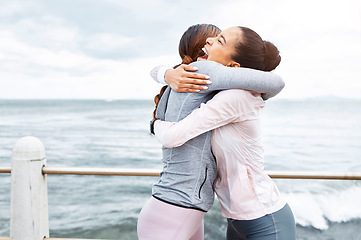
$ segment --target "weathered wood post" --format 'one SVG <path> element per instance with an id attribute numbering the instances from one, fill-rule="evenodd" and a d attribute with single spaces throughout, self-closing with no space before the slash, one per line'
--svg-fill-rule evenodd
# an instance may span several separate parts
<path id="1" fill-rule="evenodd" d="M 11 175 L 11 204 L 10 208 L 11 213 L 10 222 L 10 240 L 42 240 L 45 236 L 49 238 L 48 207 L 47 187 L 46 176 L 42 174 L 42 168 L 46 162 L 44 146 L 40 140 L 34 137 L 23 137 L 17 141 L 13 149 Z"/>

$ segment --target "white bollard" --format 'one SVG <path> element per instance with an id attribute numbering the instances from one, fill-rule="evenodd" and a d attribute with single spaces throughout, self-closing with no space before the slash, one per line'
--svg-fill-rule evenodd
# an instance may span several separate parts
<path id="1" fill-rule="evenodd" d="M 48 208 L 48 201 L 46 176 L 42 174 L 42 168 L 46 163 L 44 146 L 40 140 L 34 137 L 25 137 L 18 140 L 14 146 L 12 158 L 11 179 L 11 202 L 10 233 L 10 240 L 41 240 L 45 237 L 49 237 Z"/>

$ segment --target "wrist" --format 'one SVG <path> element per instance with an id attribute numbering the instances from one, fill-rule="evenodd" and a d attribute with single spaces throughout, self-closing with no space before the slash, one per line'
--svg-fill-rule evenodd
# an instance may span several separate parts
<path id="1" fill-rule="evenodd" d="M 165 77 L 168 70 L 173 69 L 170 67 L 166 66 L 162 66 L 158 71 L 157 78 L 158 82 L 163 84 L 166 85 L 167 85 L 167 82 L 165 81 Z"/>
<path id="2" fill-rule="evenodd" d="M 167 78 L 167 73 L 168 73 L 170 72 L 168 71 L 172 69 L 168 69 L 164 72 L 164 75 L 163 80 L 166 85 L 169 85 L 168 81 L 166 80 Z"/>

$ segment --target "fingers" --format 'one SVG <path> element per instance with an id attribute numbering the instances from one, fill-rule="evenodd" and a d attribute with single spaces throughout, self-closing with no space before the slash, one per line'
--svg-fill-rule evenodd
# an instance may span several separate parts
<path id="1" fill-rule="evenodd" d="M 177 92 L 181 92 L 186 93 L 186 92 L 191 93 L 197 93 L 201 91 L 200 89 L 188 88 L 179 88 Z"/>
<path id="2" fill-rule="evenodd" d="M 186 71 L 197 71 L 198 69 L 199 68 L 190 65 L 182 64 L 178 67 L 181 68 Z"/>
<path id="3" fill-rule="evenodd" d="M 175 69 L 173 70 L 169 70 L 167 71 L 165 76 L 166 82 L 170 85 L 172 89 L 178 92 L 199 92 L 199 91 L 208 89 L 208 87 L 203 85 L 208 85 L 212 83 L 209 76 L 202 74 L 188 71 L 195 71 L 198 69 L 194 67 L 189 65 L 182 64 Z"/>
<path id="4" fill-rule="evenodd" d="M 190 71 L 197 71 L 198 69 L 199 68 L 190 65 L 182 64 L 176 68 L 179 69 L 177 70 L 183 69 L 183 72 L 181 73 L 181 77 L 185 78 L 202 79 L 209 79 L 210 77 L 204 74 L 189 72 Z"/>
<path id="5" fill-rule="evenodd" d="M 186 78 L 181 82 L 184 84 L 188 84 L 197 86 L 202 85 L 209 85 L 213 83 L 209 80 L 202 80 L 191 78 Z"/>
<path id="6" fill-rule="evenodd" d="M 190 83 L 187 83 L 183 82 L 182 85 L 181 83 L 177 89 L 177 92 L 198 92 L 202 90 L 207 90 L 208 88 L 207 86 Z M 194 82 L 192 81 L 187 81 L 190 82 Z"/>
<path id="7" fill-rule="evenodd" d="M 207 90 L 208 88 L 208 87 L 204 85 L 208 85 L 212 83 L 210 80 L 203 80 L 191 78 L 189 78 L 184 77 L 180 79 L 177 85 L 177 90 L 175 91 L 182 92 L 198 92 L 202 90 Z"/>
<path id="8" fill-rule="evenodd" d="M 210 79 L 210 77 L 206 75 L 198 73 L 186 72 L 185 71 L 182 75 L 183 78 L 191 79 L 196 80 L 201 79 L 201 80 L 205 79 L 206 80 Z M 206 83 L 205 81 L 202 83 L 194 83 L 197 84 L 209 84 L 211 83 Z"/>

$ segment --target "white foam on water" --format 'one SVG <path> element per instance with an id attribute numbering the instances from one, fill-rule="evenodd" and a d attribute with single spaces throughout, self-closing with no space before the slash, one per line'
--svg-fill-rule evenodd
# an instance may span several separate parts
<path id="1" fill-rule="evenodd" d="M 346 222 L 352 219 L 361 218 L 361 206 L 360 208 L 361 200 L 361 187 L 353 186 L 344 190 L 331 193 L 325 195 L 320 199 L 321 207 L 323 211 L 325 217 L 329 220 L 333 222 Z"/>
<path id="2" fill-rule="evenodd" d="M 320 207 L 315 197 L 309 193 L 298 193 L 294 194 L 286 194 L 285 196 L 286 200 L 290 206 L 294 214 L 296 222 L 300 225 L 305 227 L 308 226 L 312 226 L 319 229 L 323 230 L 328 228 L 327 222 L 323 215 L 322 209 Z"/>
<path id="3" fill-rule="evenodd" d="M 343 222 L 347 222 L 353 219 L 357 219 L 361 218 L 361 209 L 360 205 L 361 201 L 361 186 L 352 186 L 346 189 L 330 191 L 331 192 L 325 192 L 318 194 L 308 192 L 283 194 L 289 204 L 295 216 L 296 222 L 303 227 L 310 226 L 322 230 L 328 229 L 329 222 L 334 222 L 338 223 Z"/>

